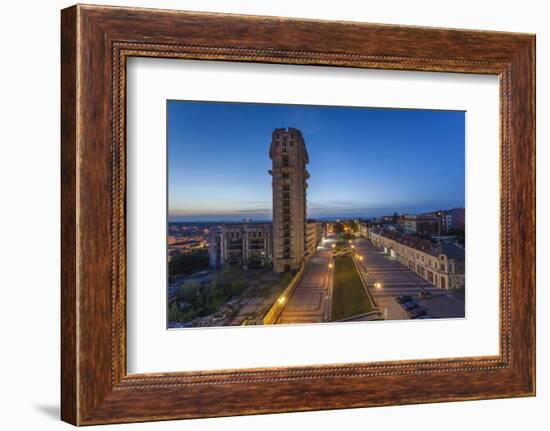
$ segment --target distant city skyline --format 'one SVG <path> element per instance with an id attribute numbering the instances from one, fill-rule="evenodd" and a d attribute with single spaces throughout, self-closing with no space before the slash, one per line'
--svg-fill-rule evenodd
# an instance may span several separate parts
<path id="1" fill-rule="evenodd" d="M 272 201 L 271 178 L 268 173 L 271 163 L 268 154 L 272 130 L 281 127 L 294 127 L 302 131 L 309 155 L 308 218 L 347 218 L 370 217 L 399 213 L 417 213 L 465 206 L 465 112 L 449 111 L 292 105 L 173 101 L 168 101 L 168 221 L 201 222 L 220 221 L 233 222 L 248 219 L 255 221 L 271 221 Z"/>

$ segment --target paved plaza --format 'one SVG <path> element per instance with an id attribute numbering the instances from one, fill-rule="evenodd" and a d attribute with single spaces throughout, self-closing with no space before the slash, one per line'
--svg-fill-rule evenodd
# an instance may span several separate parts
<path id="1" fill-rule="evenodd" d="M 354 241 L 355 249 L 359 255 L 363 256 L 362 269 L 368 271 L 367 280 L 369 289 L 378 307 L 383 311 L 385 320 L 400 320 L 410 318 L 394 298 L 401 295 L 411 295 L 421 306 L 426 308 L 431 316 L 437 318 L 453 318 L 464 317 L 464 301 L 445 289 L 438 288 L 405 266 L 385 254 L 366 239 L 362 238 Z M 432 297 L 428 299 L 420 299 L 419 295 L 420 291 L 430 292 Z M 380 288 L 375 288 L 375 283 L 380 283 Z"/>
<path id="2" fill-rule="evenodd" d="M 330 315 L 331 287 L 332 282 L 330 276 L 329 264 L 333 240 L 324 240 L 318 247 L 315 253 L 307 260 L 302 280 L 296 288 L 293 293 L 277 322 L 279 324 L 304 323 L 318 323 L 328 321 Z"/>

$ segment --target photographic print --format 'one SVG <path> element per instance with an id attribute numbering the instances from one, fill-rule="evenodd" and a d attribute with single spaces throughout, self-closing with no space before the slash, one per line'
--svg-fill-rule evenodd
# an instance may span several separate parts
<path id="1" fill-rule="evenodd" d="M 223 326 L 301 324 L 420 319 L 465 318 L 465 112 L 457 111 L 168 100 L 167 105 L 167 144 L 168 148 L 167 293 L 168 328 L 219 327 Z"/>

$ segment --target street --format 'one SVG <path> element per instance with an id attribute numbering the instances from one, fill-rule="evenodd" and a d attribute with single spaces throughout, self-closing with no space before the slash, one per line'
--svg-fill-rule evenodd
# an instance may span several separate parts
<path id="1" fill-rule="evenodd" d="M 331 247 L 334 242 L 334 239 L 328 239 L 321 242 L 316 251 L 307 261 L 303 277 L 301 281 L 294 291 L 285 308 L 276 323 L 280 324 L 307 323 L 318 323 L 330 320 L 331 288 L 332 283 L 329 265 L 331 257 Z"/>
<path id="2" fill-rule="evenodd" d="M 368 271 L 367 278 L 369 289 L 377 305 L 383 311 L 385 320 L 398 320 L 409 319 L 407 314 L 394 298 L 401 295 L 411 295 L 420 306 L 427 308 L 430 315 L 435 318 L 443 318 L 464 317 L 464 301 L 456 297 L 450 292 L 435 286 L 408 268 L 386 255 L 365 238 L 361 238 L 353 241 L 357 253 L 363 257 L 362 264 L 364 269 Z M 427 291 L 433 296 L 429 299 L 420 299 L 419 291 Z M 375 283 L 379 283 L 380 288 L 375 287 Z"/>

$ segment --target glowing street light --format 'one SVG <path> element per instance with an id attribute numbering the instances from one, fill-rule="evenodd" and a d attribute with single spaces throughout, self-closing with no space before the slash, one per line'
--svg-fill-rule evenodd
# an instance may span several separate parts
<path id="1" fill-rule="evenodd" d="M 382 288 L 382 284 L 379 282 L 377 282 L 374 284 L 375 288 L 379 289 Z"/>
<path id="2" fill-rule="evenodd" d="M 333 268 L 333 264 L 331 263 L 330 262 L 328 266 L 331 270 Z"/>
<path id="3" fill-rule="evenodd" d="M 360 261 L 363 261 L 364 257 L 363 256 L 359 256 Z"/>

